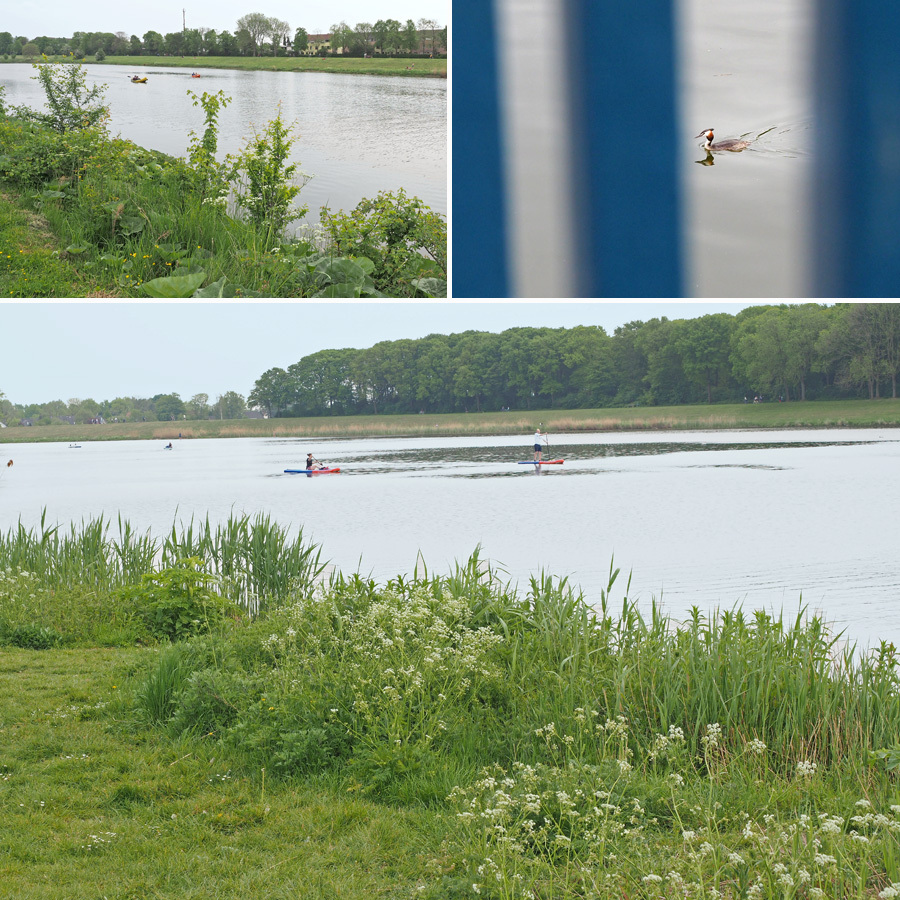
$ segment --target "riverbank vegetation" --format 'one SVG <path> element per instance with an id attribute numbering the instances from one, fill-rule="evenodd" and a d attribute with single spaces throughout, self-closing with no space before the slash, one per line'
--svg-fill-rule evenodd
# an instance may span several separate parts
<path id="1" fill-rule="evenodd" d="M 307 563 L 282 583 L 236 594 L 221 567 L 222 550 L 268 543 L 273 528 L 261 519 L 221 542 L 175 537 L 169 555 L 137 553 L 161 546 L 120 523 L 117 537 L 104 543 L 102 525 L 87 523 L 62 542 L 47 526 L 0 537 L 0 677 L 17 688 L 0 691 L 0 797 L 8 814 L 2 838 L 4 885 L 22 898 L 98 896 L 237 897 L 257 888 L 269 896 L 477 898 L 769 898 L 883 900 L 900 895 L 900 796 L 896 783 L 900 705 L 894 646 L 855 650 L 840 643 L 819 618 L 734 610 L 694 614 L 677 624 L 655 606 L 638 610 L 613 565 L 601 597 L 585 598 L 564 579 L 541 573 L 517 590 L 477 553 L 444 576 L 420 569 L 382 583 L 338 572 L 323 581 L 318 549 L 296 538 Z M 278 546 L 261 556 L 277 571 Z"/>
<path id="2" fill-rule="evenodd" d="M 474 436 L 531 434 L 539 423 L 542 431 L 554 434 L 573 434 L 594 432 L 818 428 L 891 428 L 900 426 L 900 403 L 888 400 L 819 401 L 813 404 L 721 404 L 714 406 L 647 407 L 622 409 L 544 410 L 450 414 L 390 415 L 344 417 L 197 419 L 92 423 L 82 420 L 75 424 L 61 423 L 56 412 L 51 413 L 53 424 L 40 425 L 36 417 L 36 427 L 22 427 L 18 411 L 66 408 L 65 402 L 17 407 L 0 397 L 0 421 L 10 424 L 0 432 L 0 443 L 95 441 L 114 440 L 157 440 L 249 437 L 299 437 L 323 439 L 398 437 Z M 79 401 L 76 410 L 105 408 L 107 404 Z"/>
<path id="3" fill-rule="evenodd" d="M 349 212 L 325 210 L 326 224 L 289 237 L 287 226 L 307 211 L 293 203 L 304 181 L 290 155 L 294 136 L 290 124 L 277 117 L 250 136 L 241 154 L 219 158 L 217 113 L 230 99 L 221 94 L 188 92 L 205 118 L 202 134 L 191 134 L 186 159 L 177 159 L 106 134 L 102 89 L 86 87 L 83 69 L 78 65 L 41 63 L 34 67 L 49 99 L 47 113 L 20 107 L 5 109 L 0 92 L 0 181 L 8 194 L 41 215 L 63 248 L 57 255 L 73 267 L 73 280 L 89 279 L 105 292 L 124 297 L 428 297 L 446 295 L 446 221 L 403 191 L 383 192 Z M 30 290 L 9 267 L 0 273 L 2 296 L 60 296 L 51 278 L 34 279 Z M 372 219 L 373 206 L 392 227 L 379 227 Z M 14 244 L 1 248 L 10 259 L 23 248 Z M 352 248 L 354 235 L 375 260 Z M 33 264 L 43 271 L 40 257 Z"/>

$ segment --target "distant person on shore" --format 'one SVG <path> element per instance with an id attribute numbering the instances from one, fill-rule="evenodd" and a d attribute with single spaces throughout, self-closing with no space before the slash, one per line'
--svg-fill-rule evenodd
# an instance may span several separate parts
<path id="1" fill-rule="evenodd" d="M 533 447 L 534 453 L 534 461 L 539 463 L 542 459 L 542 455 L 543 445 L 542 441 L 543 435 L 538 427 L 535 432 L 534 437 L 534 443 Z"/>

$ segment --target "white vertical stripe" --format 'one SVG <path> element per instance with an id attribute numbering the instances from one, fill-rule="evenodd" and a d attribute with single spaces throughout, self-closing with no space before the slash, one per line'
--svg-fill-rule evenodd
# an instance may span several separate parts
<path id="1" fill-rule="evenodd" d="M 505 154 L 504 165 L 510 257 L 510 287 L 515 297 L 573 297 L 577 261 L 573 242 L 570 99 L 567 84 L 567 64 L 573 54 L 564 37 L 565 5 L 561 0 L 496 0 L 502 124 Z"/>

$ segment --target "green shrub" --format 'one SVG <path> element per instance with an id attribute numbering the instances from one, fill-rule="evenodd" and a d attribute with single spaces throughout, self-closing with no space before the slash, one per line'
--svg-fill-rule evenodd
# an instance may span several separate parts
<path id="1" fill-rule="evenodd" d="M 47 626 L 37 624 L 17 625 L 11 627 L 0 624 L 0 642 L 8 645 L 25 649 L 41 650 L 50 649 L 59 645 L 62 641 L 62 635 L 54 629 Z"/>
<path id="2" fill-rule="evenodd" d="M 197 556 L 177 560 L 170 568 L 144 575 L 135 597 L 139 612 L 154 635 L 161 639 L 179 640 L 204 632 L 224 621 L 229 614 L 237 612 L 237 608 L 213 589 L 220 580 L 201 570 L 201 561 Z"/>
<path id="3" fill-rule="evenodd" d="M 372 276 L 377 288 L 390 296 L 413 296 L 417 295 L 446 296 L 447 242 L 447 226 L 443 217 L 435 213 L 420 199 L 407 197 L 404 189 L 395 192 L 381 191 L 375 199 L 363 199 L 350 214 L 340 211 L 332 213 L 327 206 L 321 209 L 321 222 L 332 243 L 333 252 L 340 256 L 367 258 L 375 264 Z"/>

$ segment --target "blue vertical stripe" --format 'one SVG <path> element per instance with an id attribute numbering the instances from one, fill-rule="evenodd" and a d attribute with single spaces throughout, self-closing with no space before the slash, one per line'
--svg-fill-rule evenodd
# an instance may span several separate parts
<path id="1" fill-rule="evenodd" d="M 815 110 L 816 138 L 814 180 L 815 247 L 813 258 L 816 297 L 897 297 L 900 293 L 900 4 L 873 0 L 818 0 L 816 21 Z"/>
<path id="2" fill-rule="evenodd" d="M 682 249 L 680 225 L 679 143 L 676 96 L 676 61 L 673 0 L 569 0 L 566 18 L 573 45 L 572 91 L 575 99 L 573 127 L 576 210 L 575 232 L 580 236 L 578 275 L 581 295 L 601 297 L 676 297 L 682 295 Z"/>
<path id="3" fill-rule="evenodd" d="M 495 0 L 467 0 L 453 4 L 453 30 L 456 37 L 453 64 L 452 155 L 453 159 L 452 212 L 452 293 L 455 298 L 503 298 L 508 296 L 508 283 L 500 108 L 498 88 L 498 53 Z"/>

